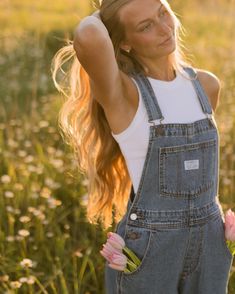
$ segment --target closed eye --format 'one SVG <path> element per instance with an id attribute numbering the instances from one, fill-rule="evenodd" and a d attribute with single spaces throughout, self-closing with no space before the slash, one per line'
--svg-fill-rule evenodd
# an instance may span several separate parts
<path id="1" fill-rule="evenodd" d="M 150 29 L 153 24 L 153 22 L 150 22 L 144 26 L 140 29 L 140 31 L 144 31 Z"/>

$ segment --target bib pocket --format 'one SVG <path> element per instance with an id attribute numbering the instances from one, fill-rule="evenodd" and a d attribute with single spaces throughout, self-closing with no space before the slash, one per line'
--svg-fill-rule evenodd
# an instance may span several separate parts
<path id="1" fill-rule="evenodd" d="M 161 196 L 165 196 L 181 198 L 192 196 L 198 196 L 209 189 L 214 185 L 216 178 L 216 165 L 217 161 L 216 154 L 217 156 L 216 147 L 216 139 L 196 143 L 173 146 L 159 148 L 159 191 Z"/>

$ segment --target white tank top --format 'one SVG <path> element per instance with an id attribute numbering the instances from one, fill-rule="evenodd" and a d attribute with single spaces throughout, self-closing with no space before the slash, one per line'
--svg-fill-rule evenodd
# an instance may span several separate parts
<path id="1" fill-rule="evenodd" d="M 158 103 L 164 118 L 161 122 L 163 123 L 191 123 L 197 120 L 206 118 L 206 114 L 202 110 L 199 99 L 191 81 L 182 76 L 179 72 L 176 72 L 176 78 L 171 81 L 163 81 L 151 78 L 148 77 L 157 98 Z M 148 117 L 144 102 L 138 86 L 134 79 L 133 80 L 137 87 L 139 95 L 139 102 L 137 111 L 132 121 L 126 129 L 120 133 L 116 134 L 112 133 L 112 135 L 119 145 L 126 162 L 128 171 L 136 194 L 138 187 L 147 151 L 149 138 L 149 128 L 151 124 L 148 121 Z M 189 77 L 189 73 L 183 73 Z"/>

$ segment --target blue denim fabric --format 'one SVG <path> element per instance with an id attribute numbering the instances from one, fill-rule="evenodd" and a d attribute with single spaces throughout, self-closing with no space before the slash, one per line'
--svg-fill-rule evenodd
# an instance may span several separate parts
<path id="1" fill-rule="evenodd" d="M 162 124 L 163 117 L 153 90 L 147 78 L 140 74 L 133 75 L 140 88 L 148 114 L 150 125 L 149 130 L 150 134 L 148 148 L 138 189 L 135 195 L 132 187 L 126 213 L 118 224 L 115 231 L 123 237 L 127 247 L 134 251 L 142 262 L 135 271 L 128 273 L 111 269 L 106 262 L 105 267 L 105 280 L 106 294 L 159 294 L 223 294 L 227 293 L 228 280 L 233 258 L 226 244 L 224 229 L 223 213 L 219 200 L 218 190 L 219 168 L 219 134 L 209 101 L 201 85 L 193 68 L 184 68 L 190 75 L 203 111 L 207 114 L 207 118 L 184 124 L 178 123 Z M 155 124 L 155 120 L 160 120 L 160 124 Z"/>

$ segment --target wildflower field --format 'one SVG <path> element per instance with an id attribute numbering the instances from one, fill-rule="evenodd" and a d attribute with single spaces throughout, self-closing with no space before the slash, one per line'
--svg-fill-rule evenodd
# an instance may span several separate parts
<path id="1" fill-rule="evenodd" d="M 70 149 L 63 141 L 57 125 L 57 116 L 64 99 L 55 89 L 50 72 L 51 60 L 57 50 L 65 44 L 64 39 L 68 38 L 72 39 L 74 28 L 81 18 L 93 10 L 90 1 L 80 0 L 35 1 L 25 0 L 1 0 L 0 5 L 0 100 L 0 265 L 0 293 L 21 293 L 104 294 L 104 259 L 99 252 L 107 237 L 107 232 L 102 231 L 101 227 L 92 225 L 87 222 L 85 214 L 85 207 L 87 200 L 86 180 L 77 170 L 75 158 Z M 220 171 L 219 196 L 224 210 L 231 208 L 235 210 L 235 44 L 235 0 L 208 0 L 202 1 L 176 0 L 169 1 L 181 20 L 186 30 L 184 38 L 186 47 L 194 66 L 212 71 L 219 77 L 222 83 L 221 97 L 215 116 L 220 133 Z M 235 266 L 231 272 L 229 283 L 229 294 L 235 294 Z"/>

